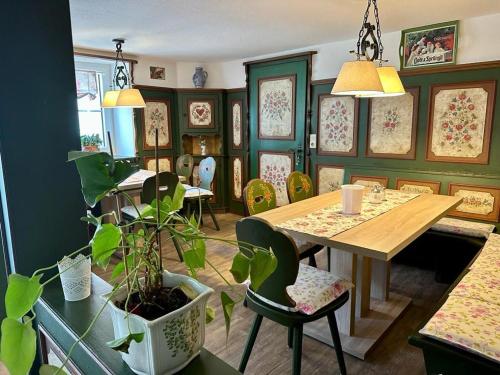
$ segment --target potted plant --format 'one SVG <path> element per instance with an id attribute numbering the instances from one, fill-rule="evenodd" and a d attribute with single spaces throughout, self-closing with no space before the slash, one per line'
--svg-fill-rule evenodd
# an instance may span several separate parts
<path id="1" fill-rule="evenodd" d="M 80 137 L 82 149 L 84 151 L 92 152 L 96 152 L 99 151 L 99 148 L 102 143 L 102 141 L 99 135 L 100 134 L 92 134 L 90 135 L 83 135 Z"/>
<path id="2" fill-rule="evenodd" d="M 60 374 L 75 347 L 90 331 L 93 324 L 108 306 L 112 309 L 115 339 L 106 344 L 122 353 L 123 358 L 136 373 L 163 374 L 178 371 L 189 363 L 199 352 L 204 340 L 204 323 L 214 318 L 214 310 L 207 306 L 207 300 L 213 290 L 196 280 L 198 272 L 206 267 L 211 267 L 223 278 L 222 274 L 206 257 L 206 242 L 208 238 L 199 228 L 199 224 L 194 217 L 186 218 L 181 213 L 185 189 L 179 183 L 172 198 L 154 199 L 132 223 L 118 223 L 115 211 L 96 218 L 90 214 L 82 219 L 96 226 L 96 231 L 88 244 L 68 255 L 70 257 L 91 250 L 83 259 L 91 258 L 94 265 L 102 267 L 112 266 L 113 291 L 103 297 L 105 302 L 85 333 L 72 345 L 64 362 L 59 369 L 45 364 L 40 370 L 41 374 Z M 42 293 L 44 286 L 58 278 L 60 274 L 47 278 L 43 273 L 55 268 L 58 264 L 35 271 L 31 277 L 15 274 L 10 275 L 5 300 L 7 316 L 2 322 L 1 333 L 0 360 L 12 375 L 25 375 L 32 367 L 36 350 L 36 333 L 31 324 L 34 318 L 33 307 Z M 70 152 L 69 160 L 75 162 L 81 179 L 83 196 L 87 204 L 92 207 L 109 193 L 121 193 L 138 210 L 130 196 L 119 190 L 118 185 L 138 169 L 125 160 L 115 160 L 108 153 Z M 262 283 L 275 269 L 277 261 L 271 250 L 255 248 L 249 244 L 224 239 L 219 240 L 243 248 L 245 253 L 238 251 L 233 259 L 231 270 L 234 280 L 239 283 L 250 278 L 253 289 L 257 290 Z M 189 276 L 169 273 L 164 264 L 161 252 L 160 232 L 165 232 L 179 241 Z M 228 334 L 233 307 L 243 296 L 235 296 L 233 291 L 228 290 L 219 293 Z M 122 260 L 114 266 L 110 265 L 111 256 L 117 251 L 122 252 Z M 105 216 L 110 216 L 115 219 L 115 223 L 103 223 Z M 157 198 L 160 188 L 157 181 Z M 223 279 L 231 287 L 230 281 Z"/>

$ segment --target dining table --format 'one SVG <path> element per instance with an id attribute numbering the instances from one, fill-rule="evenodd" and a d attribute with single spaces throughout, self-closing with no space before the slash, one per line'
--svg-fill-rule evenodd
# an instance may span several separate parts
<path id="1" fill-rule="evenodd" d="M 340 278 L 351 281 L 353 285 L 348 302 L 336 312 L 343 351 L 363 360 L 384 334 L 411 303 L 411 298 L 400 293 L 390 292 L 390 271 L 391 259 L 431 227 L 435 223 L 460 204 L 462 197 L 431 194 L 413 194 L 387 189 L 383 204 L 370 201 L 368 188 L 363 192 L 362 211 L 357 215 L 346 215 L 342 213 L 342 190 L 330 192 L 254 215 L 265 220 L 272 226 L 286 230 L 295 239 L 323 245 L 330 248 L 330 271 Z M 333 346 L 326 318 L 304 325 L 304 334 Z"/>

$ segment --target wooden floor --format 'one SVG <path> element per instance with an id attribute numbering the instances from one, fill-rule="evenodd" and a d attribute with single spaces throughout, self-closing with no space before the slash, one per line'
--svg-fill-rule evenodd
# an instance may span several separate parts
<path id="1" fill-rule="evenodd" d="M 425 374 L 424 362 L 421 351 L 407 343 L 407 338 L 416 328 L 447 288 L 445 284 L 434 283 L 434 272 L 393 264 L 391 282 L 391 291 L 410 297 L 413 301 L 409 308 L 370 354 L 366 360 L 362 361 L 347 354 L 345 356 L 348 374 L 368 375 L 373 374 Z M 236 368 L 239 362 L 254 315 L 254 313 L 239 304 L 234 311 L 229 339 L 226 345 L 225 327 L 218 296 L 225 285 L 212 269 L 207 268 L 206 272 L 200 274 L 200 280 L 216 290 L 211 299 L 211 305 L 216 308 L 217 315 L 215 320 L 207 326 L 205 347 Z M 287 329 L 269 321 L 264 320 L 258 336 L 245 374 L 288 374 L 291 370 L 291 351 L 287 346 Z M 339 374 L 334 349 L 308 337 L 304 337 L 302 361 L 302 374 Z M 232 280 L 229 270 L 235 249 L 226 244 L 211 240 L 207 244 L 207 257 L 215 265 L 224 270 L 223 274 Z M 209 217 L 205 217 L 205 225 L 203 229 L 207 235 L 225 238 L 235 238 L 234 224 L 241 217 L 231 214 L 216 215 L 221 227 L 219 232 L 215 231 Z M 186 273 L 184 266 L 179 261 L 172 244 L 162 241 L 166 250 L 165 265 L 171 272 Z M 318 264 L 320 268 L 326 269 L 326 252 L 322 252 L 317 255 Z M 111 272 L 104 273 L 94 270 L 106 279 Z M 239 291 L 244 290 L 238 286 Z"/>

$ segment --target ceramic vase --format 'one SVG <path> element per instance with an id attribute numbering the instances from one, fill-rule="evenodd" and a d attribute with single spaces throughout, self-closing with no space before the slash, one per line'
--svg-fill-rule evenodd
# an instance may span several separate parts
<path id="1" fill-rule="evenodd" d="M 195 88 L 203 88 L 206 82 L 208 76 L 207 72 L 203 70 L 203 67 L 195 67 L 195 72 L 192 78 Z"/>

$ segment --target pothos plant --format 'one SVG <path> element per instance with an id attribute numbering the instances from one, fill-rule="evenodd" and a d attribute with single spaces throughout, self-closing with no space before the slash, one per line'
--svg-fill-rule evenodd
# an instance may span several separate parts
<path id="1" fill-rule="evenodd" d="M 82 191 L 86 203 L 92 207 L 109 194 L 122 194 L 137 212 L 138 218 L 129 223 L 118 222 L 116 212 L 107 213 L 99 217 L 89 214 L 81 219 L 95 226 L 95 232 L 89 243 L 67 256 L 73 256 L 79 253 L 87 254 L 83 259 L 91 258 L 94 265 L 104 268 L 112 267 L 113 291 L 91 322 L 88 328 L 69 349 L 67 356 L 60 368 L 43 364 L 39 374 L 61 374 L 74 348 L 84 339 L 115 294 L 122 288 L 126 288 L 127 294 L 123 305 L 128 317 L 133 312 L 128 303 L 134 295 L 140 301 L 133 307 L 155 305 L 162 286 L 162 275 L 165 269 L 161 252 L 160 232 L 167 233 L 170 238 L 175 238 L 182 249 L 185 266 L 191 277 L 197 278 L 198 271 L 210 266 L 227 283 L 228 289 L 220 293 L 227 334 L 229 333 L 231 316 L 234 306 L 243 298 L 217 268 L 207 258 L 206 240 L 211 239 L 200 230 L 199 223 L 194 216 L 187 218 L 181 214 L 185 190 L 179 183 L 173 195 L 159 199 L 159 188 L 157 182 L 157 197 L 141 212 L 130 196 L 119 188 L 119 184 L 138 169 L 127 161 L 116 160 L 105 152 L 93 153 L 75 151 L 69 153 L 69 161 L 75 162 L 81 179 Z M 11 274 L 8 279 L 8 286 L 5 297 L 6 316 L 1 325 L 0 360 L 12 375 L 26 375 L 33 365 L 36 351 L 36 333 L 32 325 L 36 317 L 34 306 L 42 294 L 45 286 L 59 277 L 60 273 L 50 277 L 44 277 L 45 273 L 58 266 L 56 264 L 37 270 L 30 276 Z M 257 290 L 263 282 L 276 269 L 277 261 L 271 249 L 256 248 L 249 244 L 226 239 L 215 239 L 238 247 L 230 271 L 237 284 L 250 278 L 253 290 Z M 114 350 L 127 352 L 131 341 L 141 343 L 144 332 L 133 332 L 129 330 L 128 335 L 106 343 Z M 112 255 L 118 251 L 122 252 L 122 260 L 114 265 L 110 262 Z M 186 286 L 180 285 L 180 289 L 192 300 L 194 292 Z M 214 318 L 214 309 L 207 307 L 207 323 Z M 110 222 L 104 222 L 104 217 L 111 217 Z"/>

